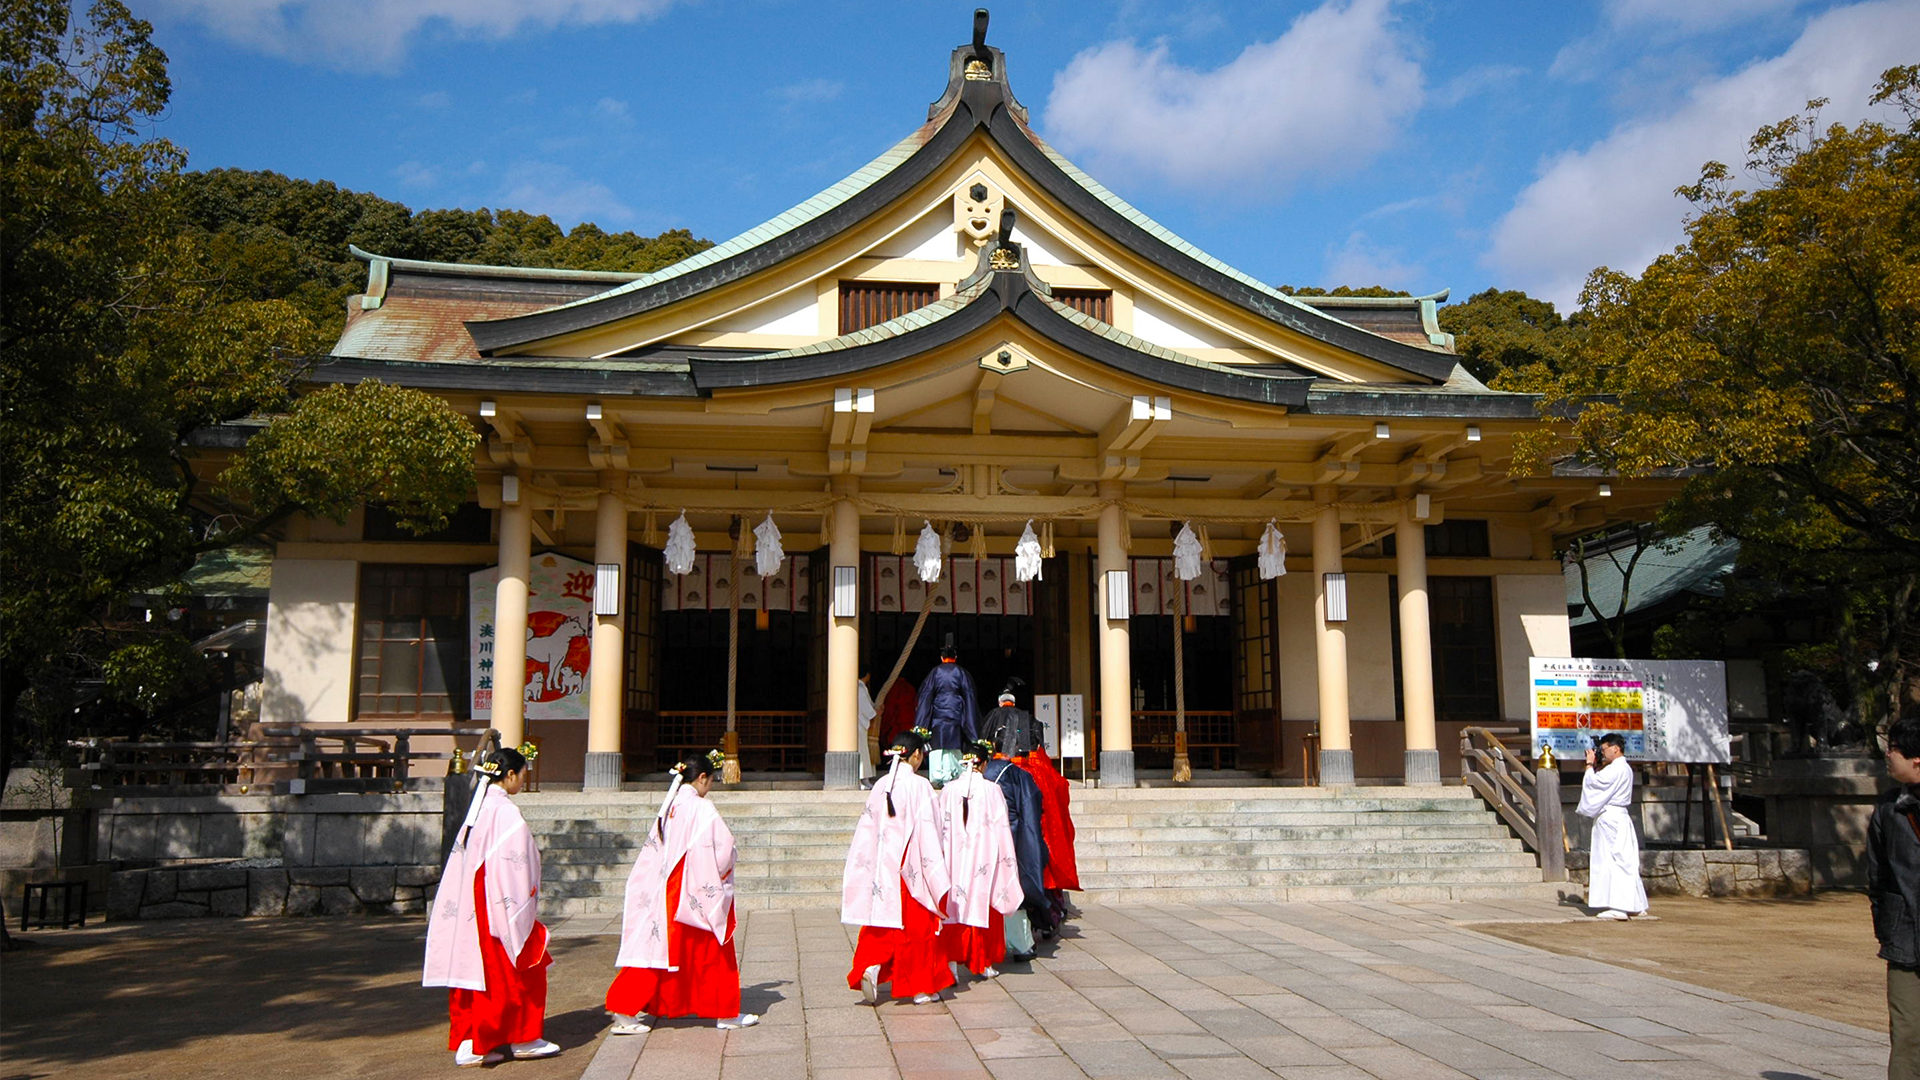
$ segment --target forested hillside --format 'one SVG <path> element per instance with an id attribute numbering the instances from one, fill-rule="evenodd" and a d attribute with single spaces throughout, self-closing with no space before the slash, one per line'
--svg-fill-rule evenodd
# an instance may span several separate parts
<path id="1" fill-rule="evenodd" d="M 344 320 L 346 298 L 365 286 L 367 267 L 349 254 L 349 243 L 383 255 L 412 259 L 591 270 L 647 271 L 666 266 L 712 245 L 681 228 L 650 237 L 628 232 L 609 233 L 588 222 L 566 232 L 548 217 L 515 210 L 411 210 L 406 205 L 326 182 L 296 179 L 272 172 L 220 169 L 180 174 L 177 183 L 188 230 L 200 239 L 226 278 L 228 299 L 291 301 L 313 325 L 311 350 L 325 349 L 336 339 Z"/>

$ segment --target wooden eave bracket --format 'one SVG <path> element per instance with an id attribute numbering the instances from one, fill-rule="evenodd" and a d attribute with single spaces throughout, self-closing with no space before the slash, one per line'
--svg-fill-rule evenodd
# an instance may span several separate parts
<path id="1" fill-rule="evenodd" d="M 1361 467 L 1358 457 L 1361 451 L 1376 441 L 1371 431 L 1345 435 L 1333 441 L 1313 464 L 1312 483 L 1316 485 L 1352 483 L 1360 477 Z"/>
<path id="2" fill-rule="evenodd" d="M 866 444 L 870 435 L 876 404 L 873 388 L 835 388 L 832 409 L 827 415 L 828 443 L 827 456 L 829 473 L 860 475 L 866 471 L 867 459 Z"/>
<path id="3" fill-rule="evenodd" d="M 482 419 L 495 433 L 486 442 L 488 457 L 493 464 L 501 466 L 511 465 L 524 469 L 531 469 L 534 449 L 533 443 L 522 426 L 517 412 L 507 409 L 496 409 L 492 415 L 483 415 Z"/>

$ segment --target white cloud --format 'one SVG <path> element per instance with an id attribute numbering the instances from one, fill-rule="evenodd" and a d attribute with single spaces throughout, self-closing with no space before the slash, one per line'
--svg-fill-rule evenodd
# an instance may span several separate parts
<path id="1" fill-rule="evenodd" d="M 423 109 L 439 111 L 449 108 L 452 104 L 450 95 L 444 91 L 435 90 L 418 96 L 415 100 L 416 106 Z"/>
<path id="2" fill-rule="evenodd" d="M 824 78 L 816 78 L 796 82 L 777 87 L 770 91 L 771 95 L 788 107 L 831 101 L 840 97 L 846 87 L 843 81 Z"/>
<path id="3" fill-rule="evenodd" d="M 1246 190 L 1250 183 L 1272 196 L 1304 176 L 1322 177 L 1358 168 L 1388 147 L 1421 103 L 1423 75 L 1412 44 L 1396 26 L 1389 0 L 1329 0 L 1299 18 L 1276 40 L 1253 44 L 1226 65 L 1205 72 L 1180 65 L 1164 43 L 1144 49 L 1131 40 L 1109 42 L 1079 53 L 1054 80 L 1043 122 L 1051 141 L 1098 172 L 1157 176 L 1187 188 Z"/>
<path id="4" fill-rule="evenodd" d="M 618 122 L 630 122 L 631 118 L 629 105 L 626 101 L 609 97 L 601 97 L 594 107 L 594 113 L 603 119 Z"/>
<path id="5" fill-rule="evenodd" d="M 607 227 L 631 222 L 635 217 L 634 210 L 618 198 L 606 184 L 576 176 L 568 167 L 554 162 L 524 161 L 509 167 L 498 205 L 550 216 L 565 228 L 585 220 Z"/>
<path id="6" fill-rule="evenodd" d="M 1322 279 L 1328 288 L 1347 286 L 1356 288 L 1376 285 L 1412 291 L 1427 275 L 1426 267 L 1404 260 L 1401 250 L 1373 245 L 1365 231 L 1354 231 L 1339 248 L 1328 248 Z"/>
<path id="7" fill-rule="evenodd" d="M 675 0 L 358 0 L 350 5 L 331 0 L 149 0 L 149 10 L 163 18 L 170 16 L 199 22 L 218 36 L 271 55 L 347 68 L 365 65 L 385 69 L 396 68 L 417 35 L 428 28 L 467 37 L 503 39 L 524 31 L 636 22 L 657 17 Z"/>
<path id="8" fill-rule="evenodd" d="M 1432 92 L 1431 103 L 1438 108 L 1450 108 L 1476 95 L 1510 85 L 1529 73 L 1526 68 L 1515 65 L 1477 65 L 1452 78 Z"/>
<path id="9" fill-rule="evenodd" d="M 1797 113 L 1810 98 L 1825 97 L 1833 101 L 1823 117 L 1828 122 L 1850 122 L 1861 114 L 1881 71 L 1920 53 L 1920 0 L 1878 0 L 1820 14 L 1809 22 L 1797 40 L 1781 55 L 1755 62 L 1733 74 L 1697 83 L 1670 112 L 1629 120 L 1586 149 L 1565 152 L 1543 163 L 1538 178 L 1520 193 L 1496 227 L 1481 263 L 1502 275 L 1502 286 L 1520 288 L 1566 310 L 1574 306 L 1588 272 L 1599 264 L 1635 274 L 1681 241 L 1688 205 L 1672 191 L 1696 179 L 1702 162 L 1717 159 L 1737 168 L 1744 160 L 1746 141 L 1758 127 Z"/>
<path id="10" fill-rule="evenodd" d="M 1609 26 L 1619 29 L 1641 29 L 1652 28 L 1686 34 L 1709 32 L 1740 23 L 1772 18 L 1790 11 L 1806 0 L 1645 0 L 1607 0 L 1604 6 L 1604 19 Z"/>
<path id="11" fill-rule="evenodd" d="M 434 186 L 440 180 L 440 171 L 436 168 L 416 160 L 409 160 L 393 168 L 393 174 L 403 186 L 425 188 Z"/>

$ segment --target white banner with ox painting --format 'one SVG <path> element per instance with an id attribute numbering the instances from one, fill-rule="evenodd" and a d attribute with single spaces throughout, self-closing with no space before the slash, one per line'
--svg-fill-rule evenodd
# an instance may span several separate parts
<path id="1" fill-rule="evenodd" d="M 527 720 L 584 719 L 588 716 L 588 678 L 592 630 L 593 564 L 549 553 L 531 559 L 528 608 L 525 714 Z M 469 575 L 472 717 L 477 720 L 491 719 L 494 677 L 496 594 L 499 568 L 491 567 Z"/>

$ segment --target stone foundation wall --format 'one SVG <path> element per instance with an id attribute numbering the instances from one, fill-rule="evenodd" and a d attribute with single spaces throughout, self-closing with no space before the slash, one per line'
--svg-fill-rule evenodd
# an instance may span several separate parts
<path id="1" fill-rule="evenodd" d="M 290 866 L 428 865 L 440 862 L 442 796 L 437 792 L 422 793 L 150 797 L 116 798 L 98 814 L 95 850 L 100 861 L 123 862 L 223 859 L 272 859 Z"/>
<path id="2" fill-rule="evenodd" d="M 109 917 L 116 920 L 203 917 L 423 914 L 431 900 L 442 868 L 434 865 L 294 867 L 266 867 L 221 863 L 115 871 L 111 876 L 107 905 Z"/>
<path id="3" fill-rule="evenodd" d="M 1813 890 L 1813 876 L 1809 852 L 1795 849 L 1739 849 L 1733 850 L 1642 850 L 1641 855 L 1641 877 L 1650 896 L 1749 897 L 1807 895 Z M 1585 885 L 1588 881 L 1588 851 L 1574 851 L 1567 856 L 1570 880 Z"/>

